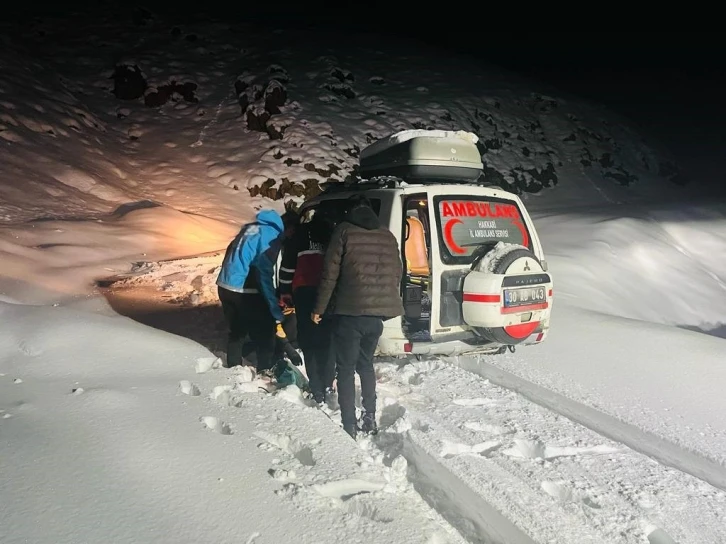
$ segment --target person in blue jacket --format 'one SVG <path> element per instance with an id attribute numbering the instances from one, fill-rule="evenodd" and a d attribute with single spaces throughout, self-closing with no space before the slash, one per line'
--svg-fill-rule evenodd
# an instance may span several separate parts
<path id="1" fill-rule="evenodd" d="M 297 213 L 288 210 L 282 216 L 275 211 L 267 209 L 259 211 L 254 222 L 244 225 L 236 237 L 228 245 L 217 280 L 218 293 L 228 328 L 227 367 L 242 364 L 245 337 L 249 334 L 251 340 L 256 345 L 257 371 L 271 369 L 274 364 L 276 333 L 281 340 L 287 341 L 281 325 L 284 319 L 283 313 L 278 301 L 274 280 L 275 268 L 283 240 L 290 235 L 297 220 Z"/>

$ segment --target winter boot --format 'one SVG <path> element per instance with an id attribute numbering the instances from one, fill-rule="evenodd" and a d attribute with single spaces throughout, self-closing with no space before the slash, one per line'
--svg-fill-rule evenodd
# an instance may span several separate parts
<path id="1" fill-rule="evenodd" d="M 357 436 L 357 430 L 356 425 L 344 425 L 343 428 L 347 434 L 348 433 L 353 439 L 354 440 L 356 440 Z"/>
<path id="2" fill-rule="evenodd" d="M 378 433 L 378 429 L 377 424 L 375 418 L 375 413 L 366 412 L 362 415 L 361 422 L 361 431 L 366 434 L 374 435 Z"/>
<path id="3" fill-rule="evenodd" d="M 321 391 L 317 391 L 312 394 L 314 400 L 316 404 L 321 405 L 325 402 L 325 393 Z"/>

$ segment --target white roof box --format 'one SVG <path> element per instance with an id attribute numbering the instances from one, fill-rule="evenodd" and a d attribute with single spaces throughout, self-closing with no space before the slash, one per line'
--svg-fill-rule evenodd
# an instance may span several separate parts
<path id="1" fill-rule="evenodd" d="M 481 176 L 483 167 L 481 156 L 476 145 L 478 139 L 475 134 L 463 131 L 424 130 L 407 130 L 392 135 L 378 141 L 363 149 L 360 155 L 360 175 L 364 178 L 379 176 L 396 176 L 405 180 L 429 182 L 456 182 L 473 183 Z"/>

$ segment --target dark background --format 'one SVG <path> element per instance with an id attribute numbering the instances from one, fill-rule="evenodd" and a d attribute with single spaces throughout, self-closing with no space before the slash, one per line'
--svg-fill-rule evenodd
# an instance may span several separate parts
<path id="1" fill-rule="evenodd" d="M 689 176 L 699 184 L 726 188 L 726 40 L 716 32 L 687 33 L 679 32 L 592 32 L 557 30 L 548 22 L 546 31 L 528 30 L 525 23 L 487 22 L 482 16 L 452 18 L 448 9 L 429 11 L 423 3 L 405 9 L 392 3 L 387 7 L 359 4 L 274 1 L 224 3 L 209 1 L 197 5 L 166 2 L 91 2 L 76 0 L 62 3 L 16 5 L 5 12 L 5 18 L 59 17 L 72 19 L 72 12 L 111 9 L 131 12 L 140 6 L 179 23 L 215 19 L 231 23 L 252 23 L 257 27 L 274 29 L 288 27 L 309 30 L 311 41 L 321 34 L 339 34 L 341 44 L 349 32 L 364 32 L 375 36 L 411 39 L 448 50 L 453 55 L 465 55 L 544 82 L 560 90 L 594 100 L 631 119 L 648 139 L 657 138 L 669 148 Z M 491 31 L 498 26 L 512 28 L 507 32 Z M 453 13 L 466 11 L 460 5 Z M 562 22 L 561 28 L 575 27 Z"/>

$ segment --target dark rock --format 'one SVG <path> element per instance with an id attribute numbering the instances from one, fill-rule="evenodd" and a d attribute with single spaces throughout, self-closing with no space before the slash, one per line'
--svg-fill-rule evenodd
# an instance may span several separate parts
<path id="1" fill-rule="evenodd" d="M 511 175 L 515 178 L 515 186 L 519 189 L 518 194 L 524 192 L 535 193 L 539 192 L 544 188 L 548 188 L 557 184 L 558 180 L 554 165 L 548 162 L 544 169 L 533 168 L 529 169 L 516 168 L 511 171 Z M 527 179 L 523 174 L 529 174 L 533 180 Z"/>
<path id="2" fill-rule="evenodd" d="M 283 161 L 285 165 L 290 166 L 298 164 L 300 164 L 302 161 L 298 159 L 294 159 L 289 157 Z"/>
<path id="3" fill-rule="evenodd" d="M 247 94 L 243 93 L 238 96 L 238 102 L 242 111 L 242 114 L 246 112 L 250 104 L 249 96 Z"/>
<path id="4" fill-rule="evenodd" d="M 290 81 L 290 77 L 286 69 L 280 65 L 276 64 L 273 64 L 268 67 L 268 73 L 275 79 L 283 83 L 287 83 Z"/>
<path id="5" fill-rule="evenodd" d="M 144 97 L 144 102 L 147 107 L 159 107 L 165 104 L 171 99 L 177 100 L 180 98 L 189 103 L 199 103 L 195 94 L 198 87 L 196 83 L 192 82 L 186 82 L 182 84 L 172 81 L 169 83 L 150 90 Z"/>
<path id="6" fill-rule="evenodd" d="M 249 195 L 253 197 L 258 196 L 264 196 L 269 198 L 273 198 L 276 191 L 273 187 L 277 181 L 273 179 L 269 178 L 259 186 L 248 187 Z M 271 190 L 272 196 L 270 193 Z"/>
<path id="7" fill-rule="evenodd" d="M 243 114 L 246 112 L 250 105 L 254 103 L 259 101 L 263 96 L 263 92 L 262 87 L 258 84 L 254 84 L 247 87 L 242 93 L 238 95 L 238 102 L 241 108 Z"/>
<path id="8" fill-rule="evenodd" d="M 185 36 L 185 40 L 191 43 L 193 43 L 197 41 L 198 40 L 198 36 L 195 34 L 189 34 Z"/>
<path id="9" fill-rule="evenodd" d="M 181 36 L 182 30 L 177 26 L 176 26 L 172 28 L 171 33 L 172 37 L 177 38 Z"/>
<path id="10" fill-rule="evenodd" d="M 328 83 L 323 85 L 323 88 L 339 96 L 343 97 L 347 99 L 355 99 L 357 95 L 350 85 L 346 83 Z"/>
<path id="11" fill-rule="evenodd" d="M 279 81 L 272 79 L 268 84 L 264 92 L 265 106 L 265 110 L 272 114 L 278 114 L 281 112 L 280 107 L 284 106 L 287 100 L 287 92 L 284 86 Z"/>
<path id="12" fill-rule="evenodd" d="M 235 82 L 234 85 L 236 96 L 238 96 L 242 93 L 249 88 L 249 83 L 243 80 L 238 78 Z"/>
<path id="13" fill-rule="evenodd" d="M 610 153 L 604 153 L 600 158 L 598 161 L 600 165 L 604 168 L 609 168 L 614 166 L 614 161 L 613 163 L 612 157 Z"/>
<path id="14" fill-rule="evenodd" d="M 571 142 L 576 141 L 577 138 L 575 134 L 573 133 L 563 139 L 564 142 Z"/>
<path id="15" fill-rule="evenodd" d="M 262 108 L 257 107 L 247 108 L 246 115 L 247 129 L 260 132 L 267 132 L 267 122 L 271 117 L 270 113 Z"/>
<path id="16" fill-rule="evenodd" d="M 341 69 L 336 67 L 331 70 L 331 76 L 337 79 L 341 82 L 345 82 L 348 81 L 353 82 L 355 79 L 351 71 Z"/>
<path id="17" fill-rule="evenodd" d="M 347 154 L 353 158 L 358 158 L 360 154 L 360 148 L 356 145 L 354 145 L 353 148 L 343 148 L 343 151 Z"/>
<path id="18" fill-rule="evenodd" d="M 496 128 L 496 124 L 492 115 L 488 113 L 482 111 L 475 107 L 475 118 L 479 119 Z"/>
<path id="19" fill-rule="evenodd" d="M 501 149 L 503 146 L 503 141 L 498 138 L 490 138 L 482 141 L 484 147 L 487 151 L 492 150 Z"/>
<path id="20" fill-rule="evenodd" d="M 588 148 L 583 148 L 581 155 L 580 162 L 582 166 L 587 167 L 591 166 L 594 161 L 594 159 L 591 154 Z"/>
<path id="21" fill-rule="evenodd" d="M 504 189 L 511 187 L 511 185 L 507 182 L 502 174 L 497 170 L 490 165 L 485 162 L 483 164 L 483 176 L 484 182 L 489 185 L 500 187 Z"/>
<path id="22" fill-rule="evenodd" d="M 340 171 L 340 167 L 336 165 L 332 164 L 328 164 L 326 168 L 320 168 L 311 163 L 307 163 L 303 166 L 305 170 L 318 173 L 321 177 L 328 178 Z"/>
<path id="23" fill-rule="evenodd" d="M 271 140 L 283 140 L 285 130 L 289 127 L 289 124 L 267 124 L 270 121 L 268 120 L 265 127 L 265 131 L 266 131 Z"/>
<path id="24" fill-rule="evenodd" d="M 143 96 L 148 86 L 147 82 L 140 69 L 137 65 L 130 66 L 126 65 L 116 65 L 113 75 L 111 77 L 114 81 L 114 87 L 112 91 L 117 98 L 123 100 L 135 100 Z"/>
<path id="25" fill-rule="evenodd" d="M 306 179 L 299 183 L 292 182 L 287 178 L 282 178 L 278 187 L 274 187 L 276 184 L 276 180 L 270 178 L 261 185 L 248 188 L 250 196 L 262 196 L 276 200 L 282 199 L 286 196 L 292 196 L 310 198 L 320 193 L 321 191 L 318 180 L 314 179 Z"/>
<path id="26" fill-rule="evenodd" d="M 622 166 L 618 166 L 612 171 L 603 172 L 603 176 L 607 178 L 613 179 L 618 182 L 622 186 L 628 186 L 634 182 L 637 182 L 639 178 L 635 175 L 626 171 Z"/>
<path id="27" fill-rule="evenodd" d="M 385 85 L 386 81 L 382 77 L 376 76 L 374 76 L 369 79 L 369 83 L 376 85 Z"/>
<path id="28" fill-rule="evenodd" d="M 422 121 L 416 121 L 411 124 L 414 129 L 426 130 L 430 130 L 435 128 L 435 127 Z"/>

